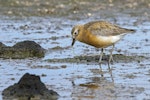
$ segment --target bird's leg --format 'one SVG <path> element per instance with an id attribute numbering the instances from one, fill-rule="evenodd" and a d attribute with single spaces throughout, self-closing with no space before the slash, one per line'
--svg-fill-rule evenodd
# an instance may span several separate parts
<path id="1" fill-rule="evenodd" d="M 110 76 L 113 83 L 114 83 L 113 72 L 112 74 L 112 69 L 109 69 Z"/>
<path id="2" fill-rule="evenodd" d="M 108 64 L 110 64 L 111 61 L 114 62 L 113 58 L 112 53 L 114 49 L 114 43 L 113 46 L 110 52 L 110 55 Z"/>
<path id="3" fill-rule="evenodd" d="M 101 68 L 102 59 L 103 53 L 103 49 L 102 47 L 99 60 L 100 68 Z"/>

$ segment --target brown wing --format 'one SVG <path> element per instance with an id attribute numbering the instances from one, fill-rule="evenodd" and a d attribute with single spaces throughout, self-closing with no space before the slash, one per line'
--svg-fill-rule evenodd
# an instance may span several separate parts
<path id="1" fill-rule="evenodd" d="M 133 32 L 134 30 L 122 28 L 118 26 L 105 21 L 92 21 L 94 22 L 90 22 L 84 25 L 84 27 L 85 29 L 90 31 L 91 33 L 95 35 L 108 36 L 113 36 L 122 34 L 129 33 Z"/>

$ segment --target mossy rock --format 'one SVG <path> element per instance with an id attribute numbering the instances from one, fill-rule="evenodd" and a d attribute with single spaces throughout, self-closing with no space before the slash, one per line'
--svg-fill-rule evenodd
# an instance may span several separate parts
<path id="1" fill-rule="evenodd" d="M 43 49 L 40 45 L 33 41 L 24 41 L 16 43 L 13 47 L 12 45 L 12 47 L 6 46 L 5 45 L 1 43 L 0 48 L 0 58 L 8 58 L 17 59 L 21 59 L 31 57 L 40 57 L 38 58 L 44 57 L 45 53 L 45 49 Z"/>

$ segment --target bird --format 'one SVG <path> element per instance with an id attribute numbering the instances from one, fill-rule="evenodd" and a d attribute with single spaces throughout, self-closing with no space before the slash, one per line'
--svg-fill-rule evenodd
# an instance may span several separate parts
<path id="1" fill-rule="evenodd" d="M 104 49 L 110 46 L 112 46 L 112 49 L 110 50 L 110 54 L 108 62 L 108 66 L 112 60 L 113 62 L 113 58 L 112 53 L 114 49 L 115 44 L 125 36 L 126 34 L 136 32 L 134 31 L 136 30 L 132 29 L 123 28 L 115 24 L 113 24 L 109 22 L 101 20 L 99 21 L 92 21 L 85 24 L 80 25 L 76 25 L 72 28 L 71 32 L 72 40 L 72 45 L 71 43 L 72 47 L 74 45 L 76 41 L 80 41 L 81 42 L 101 49 L 101 51 L 99 59 L 99 63 L 101 66 L 102 60 Z"/>

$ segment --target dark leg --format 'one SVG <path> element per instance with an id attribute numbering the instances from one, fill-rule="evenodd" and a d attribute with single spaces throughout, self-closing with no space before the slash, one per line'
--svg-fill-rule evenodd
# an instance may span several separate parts
<path id="1" fill-rule="evenodd" d="M 112 81 L 114 83 L 113 75 L 112 70 L 113 69 L 109 69 L 109 73 Z"/>
<path id="2" fill-rule="evenodd" d="M 114 49 L 114 44 L 110 52 L 109 63 L 112 61 L 113 62 L 114 61 L 113 58 L 112 53 Z"/>
<path id="3" fill-rule="evenodd" d="M 102 59 L 103 55 L 103 49 L 102 47 L 99 60 L 100 68 L 101 68 Z"/>
<path id="4" fill-rule="evenodd" d="M 108 63 L 108 67 L 110 68 L 110 65 L 111 61 L 114 62 L 113 58 L 112 53 L 114 49 L 114 43 L 113 46 L 110 52 L 110 55 Z"/>

